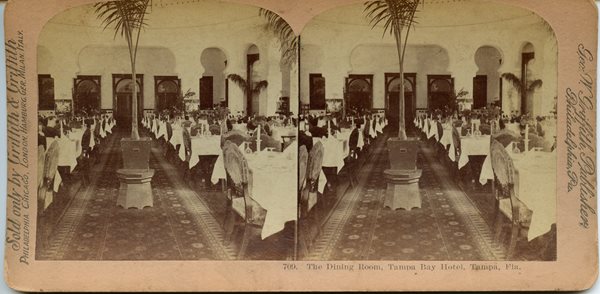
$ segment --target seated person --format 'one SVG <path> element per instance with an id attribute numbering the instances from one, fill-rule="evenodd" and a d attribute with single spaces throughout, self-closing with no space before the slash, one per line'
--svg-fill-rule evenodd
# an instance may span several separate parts
<path id="1" fill-rule="evenodd" d="M 543 120 L 544 119 L 538 116 L 536 119 L 536 132 L 538 136 L 543 137 L 545 136 L 545 131 L 544 131 L 542 126 L 541 123 Z"/>
<path id="2" fill-rule="evenodd" d="M 40 118 L 38 121 L 38 146 L 43 146 L 45 151 L 47 147 L 46 144 L 46 138 L 44 132 L 44 125 L 42 120 Z"/>
<path id="3" fill-rule="evenodd" d="M 43 130 L 44 136 L 47 137 L 52 138 L 59 137 L 60 135 L 60 131 L 57 125 L 56 118 L 57 117 L 51 116 L 47 118 L 47 122 L 46 126 Z"/>

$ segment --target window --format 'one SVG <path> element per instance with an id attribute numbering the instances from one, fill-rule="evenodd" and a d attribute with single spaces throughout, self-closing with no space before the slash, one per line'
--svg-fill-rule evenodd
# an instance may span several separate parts
<path id="1" fill-rule="evenodd" d="M 38 85 L 39 101 L 38 110 L 55 110 L 54 83 L 54 79 L 50 75 L 46 75 L 42 74 L 43 75 L 38 75 Z"/>

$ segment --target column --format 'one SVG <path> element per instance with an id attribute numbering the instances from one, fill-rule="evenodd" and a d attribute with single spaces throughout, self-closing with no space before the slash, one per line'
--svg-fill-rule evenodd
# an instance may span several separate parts
<path id="1" fill-rule="evenodd" d="M 503 62 L 499 70 L 500 74 L 507 73 L 512 73 L 521 78 L 521 68 L 520 64 L 521 60 L 521 55 L 520 50 L 516 44 L 508 44 L 508 46 L 502 48 L 503 56 Z M 521 97 L 517 92 L 512 84 L 505 79 L 502 80 L 502 109 L 505 114 L 510 115 L 514 111 L 520 110 Z"/>
<path id="2" fill-rule="evenodd" d="M 228 65 L 225 70 L 225 76 L 234 73 L 246 78 L 246 65 L 245 54 L 244 50 L 238 48 L 235 50 L 231 50 L 231 56 L 227 56 Z M 239 86 L 229 80 L 229 85 L 228 89 L 229 93 L 229 108 L 230 112 L 234 115 L 245 112 L 246 106 L 246 98 Z"/>

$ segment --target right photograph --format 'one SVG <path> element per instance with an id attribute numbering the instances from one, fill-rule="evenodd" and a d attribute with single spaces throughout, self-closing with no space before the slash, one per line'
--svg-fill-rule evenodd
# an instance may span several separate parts
<path id="1" fill-rule="evenodd" d="M 557 68 L 558 46 L 553 29 L 542 17 L 526 9 L 493 1 L 471 0 L 377 0 L 340 7 L 326 11 L 312 19 L 303 29 L 300 42 L 299 85 L 299 209 L 297 257 L 301 260 L 385 260 L 480 261 L 512 260 L 521 261 L 556 261 L 556 168 Z"/>

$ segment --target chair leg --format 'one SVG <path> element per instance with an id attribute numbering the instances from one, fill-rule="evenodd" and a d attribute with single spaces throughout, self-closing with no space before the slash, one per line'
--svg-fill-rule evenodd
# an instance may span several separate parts
<path id="1" fill-rule="evenodd" d="M 238 260 L 242 260 L 246 257 L 245 256 L 251 235 L 251 233 L 252 229 L 250 225 L 246 224 L 244 224 L 244 231 L 241 245 L 238 254 Z"/>
<path id="2" fill-rule="evenodd" d="M 232 208 L 228 208 L 228 210 L 225 215 L 224 224 L 223 223 L 225 235 L 224 244 L 225 246 L 229 245 L 230 242 L 233 234 L 235 223 L 235 213 L 230 209 Z"/>
<path id="3" fill-rule="evenodd" d="M 499 243 L 501 241 L 500 237 L 501 237 L 503 227 L 504 227 L 502 215 L 499 211 L 496 211 L 495 222 L 495 239 L 494 237 L 495 242 Z"/>
<path id="4" fill-rule="evenodd" d="M 511 233 L 509 246 L 508 250 L 507 257 L 508 260 L 512 260 L 515 255 L 515 251 L 519 234 L 520 228 L 518 224 L 513 223 L 511 227 Z"/>

